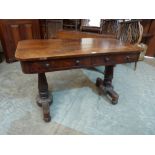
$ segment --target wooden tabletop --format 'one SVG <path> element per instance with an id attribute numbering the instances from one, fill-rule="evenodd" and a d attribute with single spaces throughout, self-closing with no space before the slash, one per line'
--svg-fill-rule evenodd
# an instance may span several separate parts
<path id="1" fill-rule="evenodd" d="M 44 60 L 52 58 L 60 58 L 69 57 L 94 55 L 101 54 L 114 53 L 133 52 L 137 52 L 142 50 L 141 48 L 136 45 L 133 45 L 125 44 L 118 40 L 114 39 L 104 38 L 105 39 L 99 38 L 84 38 L 80 39 L 72 39 L 74 40 L 68 39 L 57 39 L 37 40 L 27 40 L 19 41 L 16 51 L 15 55 L 16 59 L 21 61 L 40 60 Z"/>

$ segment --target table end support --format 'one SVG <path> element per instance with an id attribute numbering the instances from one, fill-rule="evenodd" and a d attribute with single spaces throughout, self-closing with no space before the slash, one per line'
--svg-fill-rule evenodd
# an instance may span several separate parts
<path id="1" fill-rule="evenodd" d="M 96 82 L 96 86 L 100 88 L 106 95 L 108 95 L 109 98 L 110 96 L 111 102 L 113 105 L 114 105 L 118 103 L 118 101 L 119 95 L 115 92 L 113 87 L 112 85 L 113 73 L 114 67 L 113 65 L 111 66 L 105 66 L 105 69 L 104 80 L 100 79 L 102 78 L 97 78 Z"/>
<path id="2" fill-rule="evenodd" d="M 43 115 L 45 123 L 46 122 L 50 122 L 51 118 L 50 113 L 50 106 L 52 102 L 52 96 L 49 95 L 48 89 L 48 85 L 45 73 L 39 73 L 38 76 L 38 85 L 39 95 L 37 97 L 37 102 L 38 106 L 42 107 L 43 111 Z"/>

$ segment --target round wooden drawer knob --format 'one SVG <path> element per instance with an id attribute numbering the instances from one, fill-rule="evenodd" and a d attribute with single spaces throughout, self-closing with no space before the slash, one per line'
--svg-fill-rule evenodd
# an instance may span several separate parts
<path id="1" fill-rule="evenodd" d="M 105 56 L 105 60 L 104 58 L 105 62 L 109 62 L 110 60 L 110 58 L 106 57 Z"/>
<path id="2" fill-rule="evenodd" d="M 45 63 L 45 67 L 49 67 L 51 65 L 49 63 Z"/>
<path id="3" fill-rule="evenodd" d="M 129 61 L 131 60 L 131 57 L 130 56 L 126 56 L 126 60 Z"/>
<path id="4" fill-rule="evenodd" d="M 80 60 L 76 60 L 76 61 L 77 66 L 80 62 Z"/>

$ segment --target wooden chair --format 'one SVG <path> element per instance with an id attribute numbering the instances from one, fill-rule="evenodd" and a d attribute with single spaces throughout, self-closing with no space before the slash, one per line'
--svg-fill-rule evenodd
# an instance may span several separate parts
<path id="1" fill-rule="evenodd" d="M 101 19 L 101 34 L 108 34 L 115 35 L 116 37 L 118 26 L 118 20 L 109 19 L 107 20 L 108 19 L 104 20 L 106 19 Z"/>
<path id="2" fill-rule="evenodd" d="M 142 40 L 143 34 L 143 27 L 140 22 L 142 21 L 140 20 L 106 20 L 102 19 L 101 21 L 101 25 L 102 29 L 101 33 L 105 34 L 109 34 L 113 35 L 119 40 L 120 40 L 125 43 L 136 44 L 140 44 Z M 136 62 L 135 64 L 135 70 L 136 68 Z"/>
<path id="3" fill-rule="evenodd" d="M 110 34 L 116 36 L 116 38 L 122 41 L 123 42 L 133 44 L 137 44 L 135 43 L 139 44 L 141 42 L 143 34 L 143 28 L 140 22 L 142 21 L 140 20 L 110 20 L 112 19 L 107 20 L 101 19 L 101 33 L 104 34 Z"/>
<path id="4" fill-rule="evenodd" d="M 116 34 L 118 39 L 124 42 L 130 43 L 131 44 L 139 44 L 141 42 L 143 34 L 143 27 L 140 22 L 142 20 L 134 20 L 124 21 L 124 20 L 118 23 L 118 25 L 119 25 L 117 30 L 117 34 Z"/>

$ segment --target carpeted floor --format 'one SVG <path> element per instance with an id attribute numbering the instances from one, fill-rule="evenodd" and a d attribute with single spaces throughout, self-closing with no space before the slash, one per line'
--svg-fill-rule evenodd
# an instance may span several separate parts
<path id="1" fill-rule="evenodd" d="M 147 60 L 138 63 L 137 70 L 133 71 L 134 64 L 117 65 L 115 69 L 113 84 L 120 97 L 118 105 L 112 105 L 106 97 L 102 95 L 98 95 L 98 90 L 94 84 L 97 77 L 102 77 L 102 74 L 96 72 L 82 69 L 62 71 L 50 73 L 47 73 L 47 77 L 49 85 L 49 90 L 52 91 L 54 101 L 51 107 L 52 121 L 49 123 L 45 123 L 42 119 L 42 109 L 36 105 L 35 99 L 37 94 L 37 75 L 27 75 L 22 73 L 19 62 L 8 64 L 4 62 L 0 64 L 0 134 L 155 134 L 155 72 L 154 59 L 151 63 Z M 103 67 L 99 68 L 103 70 Z"/>

